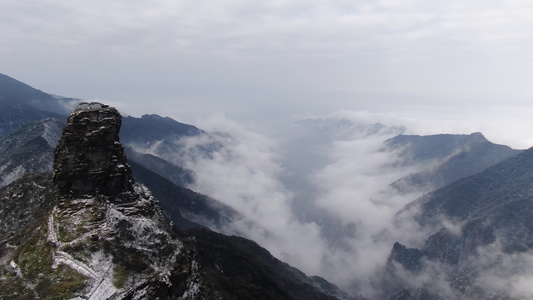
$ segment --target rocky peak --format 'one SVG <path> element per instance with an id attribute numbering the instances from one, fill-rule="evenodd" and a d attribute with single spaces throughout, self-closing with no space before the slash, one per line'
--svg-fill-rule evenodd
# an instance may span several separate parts
<path id="1" fill-rule="evenodd" d="M 132 202 L 132 197 L 134 181 L 130 167 L 127 163 L 123 147 L 119 141 L 119 132 L 121 124 L 121 116 L 115 108 L 96 102 L 89 103 L 83 102 L 72 112 L 67 121 L 67 125 L 64 129 L 61 138 L 55 151 L 53 180 L 58 190 L 59 195 L 68 198 L 74 198 L 82 196 L 88 196 L 105 195 L 114 201 L 123 202 Z"/>

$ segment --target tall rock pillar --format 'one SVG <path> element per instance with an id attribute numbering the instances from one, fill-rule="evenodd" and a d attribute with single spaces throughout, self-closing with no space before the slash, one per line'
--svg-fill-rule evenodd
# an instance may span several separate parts
<path id="1" fill-rule="evenodd" d="M 121 124 L 121 116 L 116 109 L 100 103 L 94 102 L 90 103 L 82 103 L 72 112 L 67 121 L 67 125 L 64 129 L 60 140 L 55 150 L 53 180 L 61 197 L 72 198 L 101 195 L 107 196 L 110 201 L 123 202 L 130 202 L 134 183 L 131 169 L 126 160 L 123 147 L 119 141 L 119 132 Z"/>

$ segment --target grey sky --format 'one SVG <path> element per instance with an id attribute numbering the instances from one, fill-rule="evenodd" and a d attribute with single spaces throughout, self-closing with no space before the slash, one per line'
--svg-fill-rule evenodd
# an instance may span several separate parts
<path id="1" fill-rule="evenodd" d="M 242 122 L 265 121 L 305 113 L 324 114 L 341 109 L 379 113 L 394 113 L 404 117 L 447 121 L 458 119 L 465 125 L 456 129 L 465 131 L 484 130 L 492 140 L 520 147 L 533 146 L 533 136 L 523 129 L 531 126 L 533 87 L 533 2 L 517 0 L 499 1 L 476 0 L 452 1 L 385 0 L 381 1 L 308 0 L 268 1 L 59 1 L 0 0 L 0 71 L 45 91 L 66 96 L 100 99 L 114 104 L 127 114 L 160 113 L 189 123 L 205 113 L 222 112 Z M 454 126 L 449 124 L 434 131 L 442 131 Z"/>

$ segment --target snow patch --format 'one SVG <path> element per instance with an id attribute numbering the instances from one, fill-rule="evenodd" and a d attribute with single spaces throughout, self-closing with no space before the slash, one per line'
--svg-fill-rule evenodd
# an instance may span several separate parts
<path id="1" fill-rule="evenodd" d="M 42 136 L 46 141 L 50 147 L 55 148 L 59 140 L 58 139 L 58 135 L 54 130 L 50 123 L 46 122 L 42 122 L 43 126 L 43 132 Z"/>
<path id="2" fill-rule="evenodd" d="M 55 207 L 48 219 L 48 235 L 47 240 L 57 245 L 59 245 L 59 240 L 58 242 L 57 234 L 56 230 L 54 226 L 54 216 L 56 209 Z"/>
<path id="3" fill-rule="evenodd" d="M 20 177 L 26 173 L 26 169 L 23 166 L 19 165 L 14 170 L 7 174 L 1 177 L 0 182 L 0 186 L 4 186 L 9 184 L 20 178 Z M 5 169 L 5 166 L 2 168 Z"/>
<path id="4" fill-rule="evenodd" d="M 19 278 L 22 278 L 22 275 L 20 267 L 12 260 L 11 259 L 10 264 L 11 267 Z"/>
<path id="5" fill-rule="evenodd" d="M 157 257 L 157 251 L 160 250 L 153 247 L 154 243 L 163 244 L 173 244 L 178 254 L 182 246 L 181 242 L 172 238 L 166 231 L 159 227 L 159 224 L 152 219 L 141 216 L 129 216 L 120 211 L 122 208 L 114 205 L 110 205 L 107 215 L 108 221 L 108 226 L 112 228 L 116 228 L 120 221 L 125 220 L 132 226 L 127 229 L 134 237 L 131 241 L 123 241 L 123 246 L 140 250 L 148 254 L 149 258 L 152 262 L 151 266 L 158 274 L 162 275 L 169 276 L 172 270 L 172 261 L 175 257 Z"/>
<path id="6" fill-rule="evenodd" d="M 89 298 L 87 299 L 91 300 L 108 299 L 113 295 L 119 291 L 119 290 L 115 288 L 113 284 L 108 277 L 102 277 L 98 282 L 98 283 L 90 294 Z"/>
<path id="7" fill-rule="evenodd" d="M 194 259 L 191 263 L 191 279 L 192 279 L 187 285 L 187 289 L 184 293 L 181 298 L 186 299 L 197 299 L 199 295 L 201 286 L 200 282 L 200 278 L 198 265 L 196 261 Z"/>

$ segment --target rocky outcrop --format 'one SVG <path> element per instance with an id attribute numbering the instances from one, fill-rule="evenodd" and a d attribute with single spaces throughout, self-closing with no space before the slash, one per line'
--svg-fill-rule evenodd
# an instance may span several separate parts
<path id="1" fill-rule="evenodd" d="M 388 260 L 389 265 L 393 260 L 399 263 L 406 269 L 412 271 L 418 271 L 420 268 L 420 261 L 423 255 L 421 251 L 417 249 L 411 249 L 397 242 L 394 245 Z"/>
<path id="2" fill-rule="evenodd" d="M 62 137 L 55 151 L 54 170 L 53 180 L 58 190 L 60 196 L 73 198 L 88 195 L 103 195 L 120 202 L 129 202 L 133 200 L 132 196 L 134 180 L 132 174 L 131 169 L 127 163 L 123 147 L 119 141 L 119 133 L 121 122 L 121 116 L 115 108 L 98 103 L 82 103 L 74 111 L 67 120 L 67 125 L 64 129 Z"/>
<path id="3" fill-rule="evenodd" d="M 181 259 L 185 259 L 181 243 L 164 219 L 157 202 L 146 187 L 135 183 L 131 169 L 128 163 L 118 136 L 121 124 L 121 116 L 115 108 L 94 102 L 80 104 L 70 115 L 54 154 L 54 166 L 53 183 L 56 188 L 57 198 L 56 205 L 41 228 L 46 229 L 47 235 L 38 237 L 41 241 L 45 239 L 48 246 L 44 250 L 51 259 L 52 267 L 50 272 L 43 272 L 43 276 L 54 283 L 54 266 L 65 266 L 74 271 L 71 280 L 78 282 L 78 286 L 70 290 L 70 294 L 92 299 L 139 299 L 176 298 L 186 290 L 187 278 L 177 278 L 176 274 L 181 274 Z M 36 294 L 51 294 L 63 297 L 67 295 L 49 291 L 43 291 Z M 31 278 L 32 284 L 41 284 L 43 279 Z M 24 253 L 22 257 L 31 261 L 32 252 Z M 24 260 L 19 258 L 14 260 L 15 265 Z M 22 273 L 27 269 L 21 265 Z"/>

